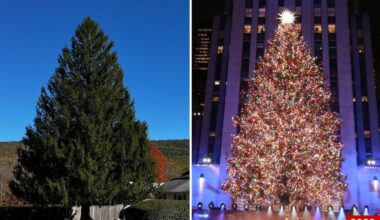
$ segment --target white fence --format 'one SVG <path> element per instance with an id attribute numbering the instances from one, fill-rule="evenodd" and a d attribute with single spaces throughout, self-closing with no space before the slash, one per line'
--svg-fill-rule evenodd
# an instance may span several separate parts
<path id="1" fill-rule="evenodd" d="M 121 204 L 117 205 L 99 206 L 91 206 L 90 209 L 90 214 L 93 220 L 115 220 L 119 219 L 119 214 L 122 209 L 123 209 L 123 205 Z M 81 211 L 81 207 L 75 206 L 77 207 L 73 207 L 73 213 L 75 214 L 73 220 L 80 220 Z"/>

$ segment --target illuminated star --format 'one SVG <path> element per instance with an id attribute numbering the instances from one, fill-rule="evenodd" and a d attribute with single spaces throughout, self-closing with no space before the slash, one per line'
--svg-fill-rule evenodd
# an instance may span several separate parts
<path id="1" fill-rule="evenodd" d="M 282 24 L 293 24 L 295 19 L 295 13 L 289 10 L 286 9 L 282 11 L 279 15 L 279 19 L 280 19 Z"/>

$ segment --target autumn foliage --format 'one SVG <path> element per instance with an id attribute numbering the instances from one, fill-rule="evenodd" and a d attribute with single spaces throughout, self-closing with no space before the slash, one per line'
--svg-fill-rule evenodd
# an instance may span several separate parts
<path id="1" fill-rule="evenodd" d="M 151 145 L 151 149 L 150 151 L 152 156 L 156 163 L 155 171 L 156 175 L 154 182 L 159 183 L 165 182 L 167 181 L 167 177 L 166 173 L 167 169 L 167 159 L 164 154 L 160 151 L 157 145 L 158 144 L 152 143 Z"/>

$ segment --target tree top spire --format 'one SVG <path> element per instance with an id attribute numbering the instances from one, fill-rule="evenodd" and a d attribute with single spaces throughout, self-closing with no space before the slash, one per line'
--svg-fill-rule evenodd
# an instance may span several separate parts
<path id="1" fill-rule="evenodd" d="M 289 10 L 290 9 L 286 9 L 284 10 L 280 13 L 279 14 L 279 18 L 282 24 L 293 24 L 295 20 L 295 13 Z"/>

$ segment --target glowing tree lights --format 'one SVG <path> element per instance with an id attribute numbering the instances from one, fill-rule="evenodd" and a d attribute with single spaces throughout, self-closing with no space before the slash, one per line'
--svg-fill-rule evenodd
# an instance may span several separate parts
<path id="1" fill-rule="evenodd" d="M 233 118 L 234 125 L 239 128 L 238 134 L 234 135 L 227 167 L 228 177 L 222 187 L 227 193 L 231 194 L 234 200 L 241 198 L 252 204 L 269 205 L 273 204 L 310 205 L 327 206 L 341 202 L 345 188 L 344 177 L 341 171 L 341 163 L 343 159 L 340 154 L 342 146 L 339 140 L 339 131 L 340 121 L 338 115 L 329 111 L 329 104 L 331 100 L 331 94 L 325 80 L 325 76 L 313 57 L 302 36 L 300 36 L 293 24 L 294 16 L 291 12 L 285 10 L 280 16 L 281 22 L 275 34 L 274 39 L 270 41 L 262 59 L 258 62 L 254 77 L 247 80 L 248 88 L 242 93 L 243 103 L 240 116 Z"/>

